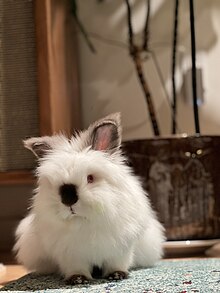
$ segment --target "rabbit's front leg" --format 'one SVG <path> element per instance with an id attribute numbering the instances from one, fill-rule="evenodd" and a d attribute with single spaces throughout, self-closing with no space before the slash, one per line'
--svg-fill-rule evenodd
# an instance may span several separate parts
<path id="1" fill-rule="evenodd" d="M 128 270 L 130 267 L 132 263 L 133 257 L 133 249 L 128 250 L 118 252 L 114 257 L 112 257 L 104 263 L 104 277 L 110 280 L 120 280 L 124 279 L 128 277 Z"/>
<path id="2" fill-rule="evenodd" d="M 62 259 L 59 264 L 60 270 L 65 277 L 67 284 L 76 285 L 81 284 L 85 284 L 89 282 L 89 280 L 92 280 L 92 276 L 90 271 L 90 267 L 88 263 L 84 262 L 83 259 L 76 256 L 72 256 L 72 257 Z"/>

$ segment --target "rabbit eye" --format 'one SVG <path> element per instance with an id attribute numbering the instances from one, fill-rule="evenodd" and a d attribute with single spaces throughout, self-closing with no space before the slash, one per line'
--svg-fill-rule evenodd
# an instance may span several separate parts
<path id="1" fill-rule="evenodd" d="M 89 183 L 93 183 L 94 179 L 94 176 L 90 174 L 90 175 L 87 176 L 87 182 Z"/>

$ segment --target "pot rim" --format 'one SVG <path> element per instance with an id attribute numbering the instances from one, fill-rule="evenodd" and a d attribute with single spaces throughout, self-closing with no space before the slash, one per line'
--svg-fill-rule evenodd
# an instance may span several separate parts
<path id="1" fill-rule="evenodd" d="M 129 142 L 142 141 L 160 140 L 169 139 L 190 139 L 197 138 L 195 139 L 204 138 L 220 138 L 220 135 L 213 135 L 203 134 L 205 135 L 198 134 L 194 134 L 194 135 L 183 133 L 184 134 L 179 134 L 164 136 L 158 136 L 145 138 L 129 139 L 123 140 L 122 144 L 123 143 Z"/>

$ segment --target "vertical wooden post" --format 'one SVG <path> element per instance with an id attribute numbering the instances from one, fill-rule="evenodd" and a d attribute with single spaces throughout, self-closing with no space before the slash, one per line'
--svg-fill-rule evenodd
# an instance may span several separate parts
<path id="1" fill-rule="evenodd" d="M 68 0 L 35 0 L 35 16 L 36 30 L 37 52 L 38 82 L 40 117 L 40 131 L 41 135 L 48 135 L 62 131 L 68 135 L 71 135 L 75 128 L 80 128 L 80 105 L 77 66 L 77 55 L 76 32 L 74 28 L 74 21 L 71 14 Z"/>

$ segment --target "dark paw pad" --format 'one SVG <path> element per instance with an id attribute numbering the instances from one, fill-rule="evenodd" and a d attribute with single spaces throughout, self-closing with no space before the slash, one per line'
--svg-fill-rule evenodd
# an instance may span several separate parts
<path id="1" fill-rule="evenodd" d="M 112 273 L 108 276 L 109 281 L 110 280 L 117 280 L 115 281 L 125 279 L 128 277 L 128 273 L 126 272 L 120 271 L 116 271 Z"/>
<path id="2" fill-rule="evenodd" d="M 68 279 L 66 280 L 67 284 L 72 285 L 88 284 L 88 280 L 85 276 L 81 275 L 73 275 Z"/>

